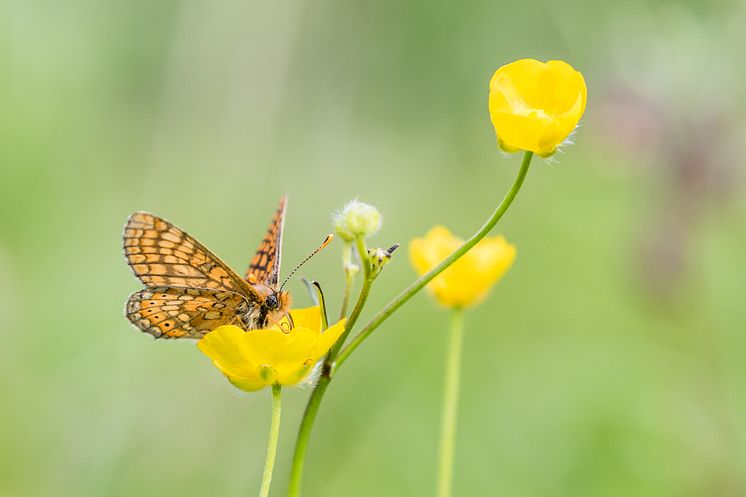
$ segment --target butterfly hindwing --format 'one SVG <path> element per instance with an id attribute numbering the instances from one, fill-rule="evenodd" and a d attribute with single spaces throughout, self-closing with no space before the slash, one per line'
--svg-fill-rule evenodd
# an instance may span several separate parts
<path id="1" fill-rule="evenodd" d="M 244 297 L 237 293 L 217 290 L 167 287 L 152 287 L 134 293 L 130 296 L 126 305 L 126 316 L 135 326 L 157 338 L 200 338 L 221 325 L 238 324 L 240 311 L 249 304 Z"/>
<path id="2" fill-rule="evenodd" d="M 256 291 L 216 256 L 187 233 L 165 220 L 146 212 L 136 212 L 129 217 L 124 229 L 123 242 L 125 256 L 135 275 L 148 287 L 168 287 L 212 289 L 239 293 L 254 301 L 257 297 Z"/>
<path id="3" fill-rule="evenodd" d="M 263 283 L 272 288 L 277 288 L 281 258 L 281 251 L 283 231 L 285 215 L 287 204 L 287 197 L 283 196 L 280 200 L 279 204 L 272 221 L 257 251 L 252 260 L 249 268 L 246 274 L 246 281 L 253 283 Z"/>

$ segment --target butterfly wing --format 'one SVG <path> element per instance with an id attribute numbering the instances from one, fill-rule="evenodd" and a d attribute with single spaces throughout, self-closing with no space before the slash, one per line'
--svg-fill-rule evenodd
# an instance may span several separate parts
<path id="1" fill-rule="evenodd" d="M 207 289 L 240 293 L 253 302 L 259 299 L 258 295 L 252 287 L 205 247 L 187 233 L 165 220 L 147 212 L 136 212 L 129 217 L 125 226 L 123 238 L 124 252 L 128 262 L 134 273 L 147 287 L 173 287 Z"/>
<path id="2" fill-rule="evenodd" d="M 281 256 L 281 249 L 285 215 L 287 203 L 287 197 L 283 196 L 280 200 L 279 204 L 272 221 L 258 249 L 251 262 L 245 278 L 250 283 L 264 283 L 272 288 L 276 289 L 278 284 Z"/>
<path id="3" fill-rule="evenodd" d="M 134 293 L 130 296 L 126 305 L 126 316 L 135 326 L 157 338 L 200 338 L 221 325 L 233 324 L 240 325 L 239 309 L 247 304 L 246 298 L 236 293 L 216 290 L 167 287 L 152 287 Z"/>

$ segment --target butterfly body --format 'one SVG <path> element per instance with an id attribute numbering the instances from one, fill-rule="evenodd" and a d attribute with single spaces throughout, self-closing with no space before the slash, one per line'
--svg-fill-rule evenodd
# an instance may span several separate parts
<path id="1" fill-rule="evenodd" d="M 255 256 L 244 279 L 190 235 L 165 220 L 147 212 L 134 212 L 125 225 L 123 240 L 125 256 L 135 275 L 145 284 L 146 288 L 130 295 L 124 313 L 133 325 L 157 338 L 200 338 L 219 326 L 230 324 L 238 326 L 247 331 L 265 327 L 272 321 L 277 321 L 287 312 L 290 302 L 289 295 L 277 288 L 286 200 L 283 196 L 268 231 Z"/>
<path id="2" fill-rule="evenodd" d="M 279 321 L 280 318 L 285 315 L 290 306 L 290 295 L 286 292 L 278 291 L 274 288 L 262 283 L 252 284 L 259 296 L 258 305 L 250 306 L 238 310 L 244 328 L 248 330 L 262 328 L 266 327 L 270 321 L 270 317 L 275 321 Z"/>

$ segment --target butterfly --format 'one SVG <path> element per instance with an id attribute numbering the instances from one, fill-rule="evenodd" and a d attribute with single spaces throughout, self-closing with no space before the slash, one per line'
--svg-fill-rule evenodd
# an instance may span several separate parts
<path id="1" fill-rule="evenodd" d="M 148 212 L 140 211 L 133 213 L 126 222 L 123 235 L 124 254 L 134 274 L 147 288 L 131 294 L 126 304 L 125 314 L 129 321 L 141 330 L 158 338 L 200 338 L 221 325 L 235 325 L 245 330 L 264 328 L 271 322 L 276 322 L 287 313 L 290 305 L 290 297 L 278 284 L 281 256 L 281 249 L 287 198 L 283 196 L 266 233 L 243 278 L 193 237 L 169 222 Z"/>

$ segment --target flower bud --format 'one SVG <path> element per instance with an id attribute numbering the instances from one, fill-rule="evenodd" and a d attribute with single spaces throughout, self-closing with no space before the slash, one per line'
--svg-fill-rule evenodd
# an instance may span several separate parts
<path id="1" fill-rule="evenodd" d="M 341 211 L 337 211 L 333 216 L 333 222 L 339 236 L 346 241 L 352 241 L 360 236 L 364 237 L 368 237 L 374 234 L 380 229 L 382 220 L 381 214 L 375 207 L 357 200 L 353 200 L 347 203 Z"/>
<path id="2" fill-rule="evenodd" d="M 396 244 L 386 250 L 381 248 L 368 249 L 368 255 L 371 267 L 371 278 L 376 277 L 387 263 L 391 260 L 393 252 L 400 246 Z"/>

